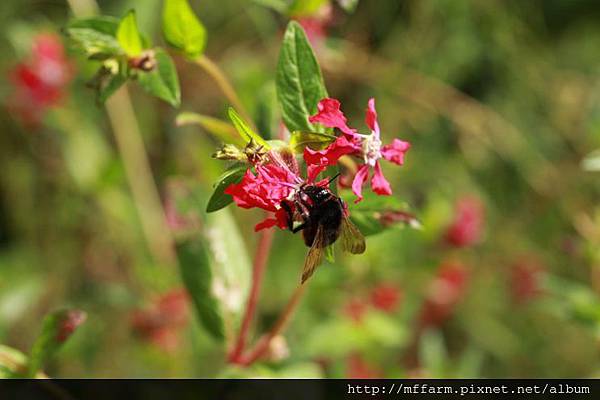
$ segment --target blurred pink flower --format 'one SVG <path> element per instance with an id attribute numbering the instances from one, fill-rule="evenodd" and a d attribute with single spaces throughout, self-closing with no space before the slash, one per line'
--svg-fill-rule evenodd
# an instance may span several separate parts
<path id="1" fill-rule="evenodd" d="M 402 291 L 398 287 L 386 284 L 380 284 L 372 289 L 370 297 L 371 299 L 371 303 L 375 308 L 385 312 L 389 312 L 390 313 L 396 311 L 402 298 Z"/>
<path id="2" fill-rule="evenodd" d="M 510 276 L 510 290 L 513 298 L 516 303 L 524 303 L 533 300 L 543 294 L 542 281 L 544 279 L 546 272 L 544 266 L 536 260 L 529 258 L 523 258 L 517 262 L 511 267 Z"/>
<path id="3" fill-rule="evenodd" d="M 439 269 L 436 275 L 429 285 L 425 296 L 425 300 L 422 307 L 420 315 L 420 323 L 422 327 L 435 326 L 439 326 L 451 316 L 456 306 L 462 298 L 468 286 L 469 276 L 468 270 L 464 265 L 454 262 L 443 264 Z"/>
<path id="4" fill-rule="evenodd" d="M 351 379 L 374 379 L 383 377 L 383 372 L 378 368 L 368 363 L 363 357 L 363 356 L 357 353 L 353 353 L 348 357 L 346 365 L 346 378 Z"/>
<path id="5" fill-rule="evenodd" d="M 189 319 L 189 298 L 187 292 L 182 289 L 175 289 L 164 294 L 155 300 L 149 308 L 134 311 L 131 317 L 131 324 L 134 331 L 143 338 L 160 347 L 167 351 L 173 351 L 179 346 L 179 330 L 186 325 Z"/>
<path id="6" fill-rule="evenodd" d="M 446 242 L 453 246 L 460 247 L 465 247 L 473 244 L 481 240 L 485 216 L 483 204 L 478 198 L 467 196 L 458 200 L 455 206 L 455 215 L 452 223 L 446 232 Z"/>
<path id="7" fill-rule="evenodd" d="M 333 19 L 333 9 L 330 4 L 326 2 L 314 14 L 310 15 L 297 16 L 293 17 L 304 29 L 308 39 L 315 51 L 319 52 L 322 47 L 327 36 L 327 30 Z"/>
<path id="8" fill-rule="evenodd" d="M 37 125 L 47 109 L 56 105 L 62 100 L 66 92 L 66 87 L 73 75 L 73 67 L 67 58 L 62 44 L 59 37 L 52 33 L 43 33 L 35 37 L 30 58 L 17 64 L 11 75 L 14 90 L 8 101 L 8 108 L 18 115 L 25 124 Z"/>
<path id="9" fill-rule="evenodd" d="M 362 299 L 358 298 L 350 298 L 344 306 L 343 310 L 343 314 L 345 315 L 357 323 L 361 323 L 368 309 L 368 303 Z"/>
<path id="10" fill-rule="evenodd" d="M 351 155 L 361 158 L 364 163 L 359 167 L 352 184 L 352 189 L 357 198 L 356 202 L 363 200 L 362 187 L 369 177 L 369 171 L 372 167 L 374 175 L 371 180 L 372 191 L 380 195 L 390 195 L 392 191 L 389 183 L 383 175 L 379 161 L 382 158 L 398 165 L 403 165 L 405 153 L 410 149 L 410 143 L 394 138 L 391 144 L 382 146 L 374 98 L 369 100 L 366 112 L 366 123 L 372 132 L 368 135 L 360 133 L 347 125 L 347 120 L 340 108 L 340 103 L 337 99 L 327 98 L 320 101 L 318 105 L 318 112 L 309 118 L 310 123 L 319 123 L 326 127 L 339 129 L 343 134 L 324 150 L 313 150 L 307 147 L 304 154 L 305 160 L 323 169 L 330 165 L 334 165 L 342 155 Z"/>

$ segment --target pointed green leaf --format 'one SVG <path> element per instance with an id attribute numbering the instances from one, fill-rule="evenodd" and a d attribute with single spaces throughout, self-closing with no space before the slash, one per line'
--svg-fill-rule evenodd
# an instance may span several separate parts
<path id="1" fill-rule="evenodd" d="M 205 47 L 206 41 L 206 29 L 194 13 L 187 0 L 165 0 L 162 14 L 163 32 L 165 39 L 170 45 L 183 52 L 190 58 L 196 58 L 201 55 Z"/>
<path id="2" fill-rule="evenodd" d="M 325 148 L 334 141 L 336 140 L 336 136 L 329 134 L 325 133 L 313 132 L 299 131 L 295 131 L 291 133 L 290 142 L 290 146 L 295 151 L 293 152 L 299 153 L 303 151 L 306 146 L 314 150 L 321 150 Z"/>
<path id="3" fill-rule="evenodd" d="M 143 40 L 138 28 L 135 11 L 131 9 L 121 20 L 117 30 L 116 36 L 119 43 L 128 56 L 133 57 L 138 56 L 144 48 L 143 44 Z"/>
<path id="4" fill-rule="evenodd" d="M 119 24 L 117 19 L 110 17 L 91 17 L 93 18 L 76 19 L 70 22 L 65 29 L 66 34 L 70 38 L 85 52 L 88 57 L 92 57 L 96 59 L 105 58 L 121 54 L 123 51 L 116 38 L 116 34 Z"/>
<path id="5" fill-rule="evenodd" d="M 141 86 L 149 93 L 157 97 L 166 101 L 174 107 L 180 106 L 180 88 L 176 68 L 170 56 L 163 49 L 157 48 L 155 50 L 156 67 L 151 72 L 140 72 L 138 76 L 138 80 Z"/>
<path id="6" fill-rule="evenodd" d="M 224 330 L 224 325 L 221 313 L 221 308 L 212 291 L 213 277 L 207 248 L 203 242 L 199 240 L 188 240 L 177 245 L 177 253 L 182 279 L 191 297 L 199 321 L 208 332 L 215 338 L 222 341 L 225 337 Z"/>
<path id="7" fill-rule="evenodd" d="M 79 310 L 62 310 L 49 314 L 44 320 L 42 330 L 35 342 L 32 348 L 27 369 L 27 377 L 34 377 L 36 374 L 53 355 L 60 349 L 63 344 L 71 335 L 86 319 L 86 313 Z"/>
<path id="8" fill-rule="evenodd" d="M 234 126 L 240 135 L 244 140 L 245 143 L 249 143 L 252 139 L 256 144 L 263 146 L 264 149 L 270 149 L 269 144 L 259 135 L 252 130 L 248 125 L 239 115 L 233 108 L 229 108 L 228 114 Z"/>
<path id="9" fill-rule="evenodd" d="M 327 0 L 295 0 L 288 11 L 288 14 L 294 16 L 298 17 L 303 16 L 309 16 L 313 15 L 318 12 Z"/>
<path id="10" fill-rule="evenodd" d="M 327 93 L 319 65 L 302 27 L 297 22 L 293 21 L 288 24 L 284 37 L 277 68 L 276 79 L 277 93 L 282 112 L 282 117 L 286 126 L 290 132 L 298 131 L 315 132 L 325 132 L 323 127 L 309 123 L 308 118 L 317 111 L 317 105 L 320 100 L 327 97 Z"/>
<path id="11" fill-rule="evenodd" d="M 247 165 L 244 164 L 240 165 L 235 165 L 224 173 L 218 180 L 215 186 L 215 190 L 209 200 L 206 210 L 207 213 L 218 211 L 233 202 L 233 198 L 229 195 L 224 193 L 225 189 L 232 184 L 240 182 L 245 174 L 248 167 Z"/>
<path id="12" fill-rule="evenodd" d="M 231 124 L 216 118 L 192 112 L 181 112 L 176 118 L 176 125 L 180 126 L 191 125 L 195 124 L 200 126 L 216 138 L 226 143 L 230 143 L 234 144 L 243 145 L 244 141 L 239 136 L 236 129 Z"/>

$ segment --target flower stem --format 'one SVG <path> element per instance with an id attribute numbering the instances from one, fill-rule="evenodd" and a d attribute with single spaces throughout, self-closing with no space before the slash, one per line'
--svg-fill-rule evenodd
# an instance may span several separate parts
<path id="1" fill-rule="evenodd" d="M 176 260 L 174 240 L 166 223 L 166 219 L 160 199 L 159 193 L 155 183 L 149 161 L 134 110 L 126 87 L 122 87 L 106 101 L 106 109 L 124 167 L 133 198 L 139 217 L 142 229 L 152 255 L 155 261 L 165 265 L 172 266 L 176 265 Z M 69 0 L 68 4 L 76 17 L 81 17 L 99 13 L 99 8 L 95 0 Z"/>
<path id="2" fill-rule="evenodd" d="M 247 340 L 250 328 L 256 309 L 264 275 L 266 268 L 270 251 L 272 245 L 274 234 L 274 229 L 264 229 L 261 233 L 258 244 L 253 266 L 252 284 L 245 313 L 242 322 L 239 335 L 235 346 L 230 353 L 228 358 L 230 362 L 235 363 L 238 361 L 244 350 Z"/>
<path id="3" fill-rule="evenodd" d="M 302 284 L 297 287 L 280 316 L 270 331 L 259 339 L 254 348 L 249 351 L 247 355 L 240 357 L 238 363 L 241 365 L 246 366 L 250 365 L 263 356 L 269 350 L 269 346 L 273 338 L 282 333 L 297 307 L 306 289 L 306 284 Z"/>
<path id="4" fill-rule="evenodd" d="M 231 104 L 242 116 L 251 126 L 256 132 L 256 127 L 254 124 L 250 115 L 242 103 L 232 85 L 229 81 L 226 76 L 217 64 L 205 55 L 204 55 L 193 61 L 204 70 L 215 82 L 226 98 Z"/>

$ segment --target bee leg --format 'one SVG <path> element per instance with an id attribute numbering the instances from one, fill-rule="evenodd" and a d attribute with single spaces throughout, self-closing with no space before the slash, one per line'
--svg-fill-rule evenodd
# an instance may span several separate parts
<path id="1" fill-rule="evenodd" d="M 294 233 L 293 220 L 294 220 L 293 215 L 293 213 L 289 205 L 284 201 L 281 203 L 281 207 L 283 208 L 287 215 L 287 221 L 288 229 Z"/>
<path id="2" fill-rule="evenodd" d="M 306 226 L 306 222 L 304 222 L 302 223 L 296 227 L 291 229 L 292 233 L 296 233 L 305 228 Z"/>

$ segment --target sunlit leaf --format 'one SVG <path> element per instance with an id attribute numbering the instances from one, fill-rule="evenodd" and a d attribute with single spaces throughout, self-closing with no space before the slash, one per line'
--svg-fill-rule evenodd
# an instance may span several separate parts
<path id="1" fill-rule="evenodd" d="M 201 55 L 205 47 L 206 41 L 206 29 L 194 13 L 187 0 L 165 0 L 162 14 L 163 32 L 165 39 L 170 45 L 185 53 L 189 58 L 195 58 Z"/>
<path id="2" fill-rule="evenodd" d="M 135 11 L 131 9 L 123 18 L 120 22 L 116 33 L 116 37 L 119 43 L 127 55 L 133 57 L 138 56 L 144 48 L 143 44 L 143 40 L 138 28 Z"/>
<path id="3" fill-rule="evenodd" d="M 61 310 L 50 314 L 44 319 L 41 333 L 36 340 L 32 348 L 27 368 L 27 377 L 33 377 L 43 367 L 48 360 L 52 358 L 57 351 L 61 348 L 64 343 L 85 320 L 87 316 L 85 312 L 78 310 Z"/>
<path id="4" fill-rule="evenodd" d="M 314 150 L 321 150 L 325 148 L 335 140 L 336 136 L 330 134 L 317 132 L 295 131 L 291 133 L 290 142 L 290 146 L 298 153 L 303 151 L 306 146 Z"/>
<path id="5" fill-rule="evenodd" d="M 96 59 L 103 59 L 122 54 L 123 50 L 120 45 L 116 37 L 117 30 L 119 26 L 119 22 L 116 18 L 102 16 L 82 19 L 76 19 L 70 22 L 65 29 L 66 34 L 85 52 L 87 56 Z"/>
<path id="6" fill-rule="evenodd" d="M 155 50 L 156 67 L 152 71 L 146 72 L 140 72 L 138 76 L 138 80 L 141 86 L 149 93 L 157 97 L 166 101 L 174 107 L 180 106 L 180 88 L 176 68 L 170 56 L 163 49 L 157 48 Z"/>
<path id="7" fill-rule="evenodd" d="M 583 159 L 582 163 L 581 164 L 583 169 L 587 171 L 600 171 L 600 150 L 598 150 L 591 153 Z"/>
<path id="8" fill-rule="evenodd" d="M 240 145 L 244 145 L 245 143 L 238 134 L 237 131 L 231 124 L 216 118 L 192 112 L 181 112 L 176 119 L 176 124 L 179 126 L 192 125 L 199 125 L 209 133 L 219 140 L 220 140 L 226 143 L 230 143 Z"/>
<path id="9" fill-rule="evenodd" d="M 329 0 L 295 0 L 291 6 L 288 11 L 289 14 L 297 17 L 302 16 L 308 16 L 313 15 L 318 12 L 321 8 Z"/>
<path id="10" fill-rule="evenodd" d="M 303 29 L 297 22 L 291 21 L 288 25 L 285 33 L 277 67 L 276 78 L 277 93 L 282 112 L 283 121 L 290 132 L 298 131 L 313 132 L 325 132 L 324 128 L 309 123 L 308 118 L 316 112 L 318 102 L 327 96 L 327 94 L 319 65 Z"/>
<path id="11" fill-rule="evenodd" d="M 269 144 L 259 135 L 252 130 L 248 125 L 233 108 L 229 108 L 228 114 L 234 126 L 240 135 L 243 139 L 245 143 L 249 143 L 252 140 L 257 144 L 261 146 L 265 149 L 270 149 Z"/>

